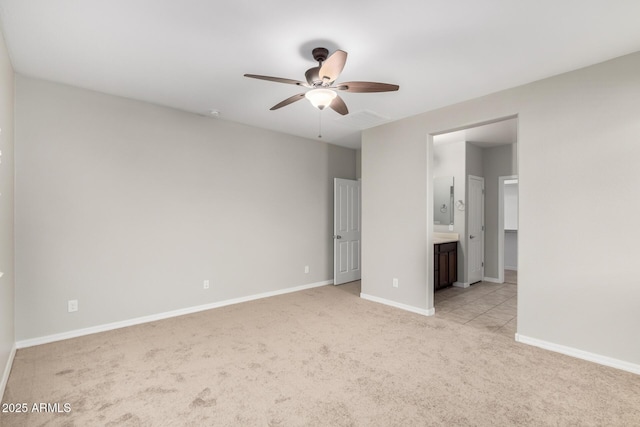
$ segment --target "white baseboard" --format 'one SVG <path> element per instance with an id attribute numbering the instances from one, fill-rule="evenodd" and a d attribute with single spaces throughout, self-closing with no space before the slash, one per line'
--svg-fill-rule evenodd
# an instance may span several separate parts
<path id="1" fill-rule="evenodd" d="M 541 340 L 521 335 L 522 334 L 516 334 L 515 338 L 517 342 L 534 346 L 544 349 L 563 354 L 588 361 L 640 375 L 640 365 L 631 363 L 624 361 L 593 353 Z"/>
<path id="2" fill-rule="evenodd" d="M 452 285 L 452 286 L 462 288 L 467 288 L 471 286 L 471 284 L 467 282 L 454 282 Z"/>
<path id="3" fill-rule="evenodd" d="M 165 319 L 241 303 L 270 297 L 304 290 L 327 285 L 333 284 L 333 280 L 328 280 L 309 284 L 237 298 L 181 309 L 106 324 L 36 338 L 18 341 L 15 346 L 19 349 L 49 343 L 107 331 L 136 325 Z"/>
<path id="4" fill-rule="evenodd" d="M 362 293 L 359 296 L 363 299 L 374 302 L 379 303 L 401 309 L 407 311 L 419 314 L 426 316 L 431 316 L 435 314 L 435 308 L 427 309 L 422 309 L 417 307 L 411 306 L 393 301 L 378 297 Z"/>
<path id="5" fill-rule="evenodd" d="M 487 277 L 483 277 L 483 281 L 487 282 L 501 284 L 505 282 L 501 281 L 497 278 Z"/>
<path id="6" fill-rule="evenodd" d="M 4 392 L 8 381 L 9 376 L 15 356 L 17 348 L 16 344 L 14 344 L 11 351 L 3 372 L 2 378 L 0 380 L 0 401 L 2 401 L 4 396 Z"/>

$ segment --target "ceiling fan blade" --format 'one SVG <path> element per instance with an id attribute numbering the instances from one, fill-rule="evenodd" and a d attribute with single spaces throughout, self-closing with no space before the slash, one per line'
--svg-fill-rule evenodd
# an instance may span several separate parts
<path id="1" fill-rule="evenodd" d="M 372 82 L 365 82 L 355 81 L 353 82 L 349 82 L 341 83 L 332 88 L 334 89 L 347 92 L 360 93 L 366 93 L 383 92 L 396 91 L 399 89 L 399 85 L 392 84 Z"/>
<path id="2" fill-rule="evenodd" d="M 319 72 L 319 77 L 324 81 L 326 81 L 330 84 L 337 79 L 344 67 L 346 62 L 347 56 L 347 52 L 341 50 L 337 50 L 331 55 L 323 62 Z"/>
<path id="3" fill-rule="evenodd" d="M 330 105 L 331 108 L 337 112 L 342 115 L 347 115 L 348 113 L 348 109 L 345 103 L 341 97 L 340 96 L 336 96 L 333 100 Z"/>
<path id="4" fill-rule="evenodd" d="M 305 93 L 301 93 L 290 97 L 284 100 L 270 108 L 270 110 L 275 110 L 283 107 L 302 99 L 305 97 Z"/>
<path id="5" fill-rule="evenodd" d="M 275 77 L 259 75 L 251 74 L 244 74 L 245 77 L 270 81 L 288 84 L 292 84 L 300 86 L 309 87 L 311 87 L 306 83 L 301 81 L 290 79 Z"/>

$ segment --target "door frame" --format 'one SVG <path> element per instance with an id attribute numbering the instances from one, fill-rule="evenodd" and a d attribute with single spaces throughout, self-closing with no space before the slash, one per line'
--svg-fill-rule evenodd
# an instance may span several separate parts
<path id="1" fill-rule="evenodd" d="M 434 144 L 433 140 L 435 136 L 473 128 L 512 119 L 517 119 L 518 123 L 518 127 L 517 134 L 519 135 L 520 118 L 518 113 L 497 117 L 493 119 L 483 120 L 476 122 L 469 122 L 433 132 L 426 133 L 425 137 L 426 141 L 426 202 L 427 206 L 426 225 L 426 229 L 427 261 L 426 265 L 427 281 L 426 286 L 427 290 L 426 295 L 426 302 L 427 310 L 432 310 L 435 314 L 434 303 L 434 266 L 433 234 L 434 230 L 433 221 L 433 177 L 434 151 Z M 516 159 L 517 169 L 519 172 L 519 166 L 520 152 L 518 148 Z M 464 273 L 467 274 L 467 261 L 465 257 L 464 264 Z M 519 136 L 516 140 L 519 142 Z"/>

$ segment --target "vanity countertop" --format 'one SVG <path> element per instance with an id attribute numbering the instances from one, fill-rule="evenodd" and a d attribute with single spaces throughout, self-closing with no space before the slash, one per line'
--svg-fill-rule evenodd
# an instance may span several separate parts
<path id="1" fill-rule="evenodd" d="M 434 232 L 433 235 L 433 244 L 439 244 L 459 241 L 459 234 L 457 233 L 444 233 Z"/>

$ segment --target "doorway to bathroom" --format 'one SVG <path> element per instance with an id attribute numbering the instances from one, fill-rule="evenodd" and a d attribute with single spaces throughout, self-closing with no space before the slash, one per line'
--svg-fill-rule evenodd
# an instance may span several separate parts
<path id="1" fill-rule="evenodd" d="M 441 177 L 453 176 L 454 188 L 452 223 L 445 224 L 433 223 L 434 236 L 458 235 L 457 280 L 452 286 L 434 291 L 434 307 L 437 316 L 484 329 L 494 330 L 513 338 L 516 331 L 517 303 L 517 240 L 505 235 L 515 230 L 510 222 L 505 225 L 504 206 L 504 188 L 506 177 L 517 179 L 517 116 L 433 136 L 431 179 L 437 180 Z M 482 251 L 472 250 L 472 245 L 477 242 L 479 232 L 483 232 Z M 482 180 L 484 185 L 481 198 L 471 187 Z M 441 208 L 442 203 L 434 201 L 434 209 Z M 479 210 L 481 222 L 476 224 Z M 482 253 L 481 258 L 477 259 L 475 254 Z"/>

